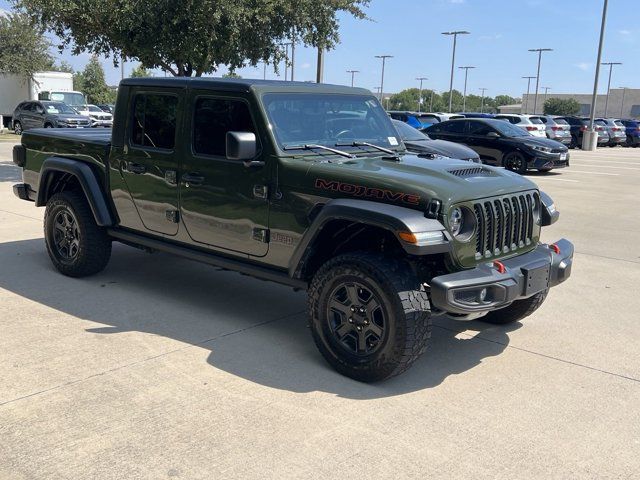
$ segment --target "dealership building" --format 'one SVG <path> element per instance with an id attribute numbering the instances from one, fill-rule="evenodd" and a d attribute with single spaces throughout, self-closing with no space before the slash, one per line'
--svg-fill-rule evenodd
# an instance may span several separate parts
<path id="1" fill-rule="evenodd" d="M 607 117 L 624 118 L 640 118 L 640 89 L 634 88 L 617 88 L 610 91 L 607 112 Z M 580 115 L 586 116 L 590 115 L 591 109 L 592 94 L 574 94 L 538 93 L 537 113 L 542 113 L 544 104 L 546 100 L 551 98 L 566 99 L 574 99 L 581 105 Z M 507 105 L 500 107 L 501 113 L 533 113 L 535 98 L 534 94 L 524 94 L 522 104 L 514 105 Z M 605 117 L 606 93 L 597 95 L 596 110 L 596 117 Z"/>

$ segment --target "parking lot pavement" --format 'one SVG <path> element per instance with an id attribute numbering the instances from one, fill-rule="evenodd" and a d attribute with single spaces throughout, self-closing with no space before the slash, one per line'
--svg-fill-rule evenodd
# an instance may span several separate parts
<path id="1" fill-rule="evenodd" d="M 469 323 L 437 321 L 429 352 L 406 374 L 379 385 L 362 385 L 338 375 L 323 362 L 306 329 L 305 295 L 280 286 L 160 254 L 151 255 L 116 244 L 110 265 L 102 274 L 86 279 L 70 279 L 53 272 L 42 243 L 42 210 L 13 197 L 10 186 L 20 175 L 10 162 L 10 144 L 0 144 L 0 479 L 312 478 L 448 478 L 501 479 L 640 478 L 640 219 L 639 212 L 640 149 L 606 149 L 595 152 L 572 152 L 571 168 L 544 175 L 530 175 L 557 203 L 562 219 L 544 232 L 544 240 L 572 239 L 577 249 L 572 279 L 553 291 L 536 315 L 508 328 Z"/>

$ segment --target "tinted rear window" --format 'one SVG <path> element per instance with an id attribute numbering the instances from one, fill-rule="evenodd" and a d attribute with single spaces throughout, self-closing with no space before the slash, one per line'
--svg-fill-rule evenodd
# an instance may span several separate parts
<path id="1" fill-rule="evenodd" d="M 133 113 L 133 121 L 131 139 L 133 144 L 141 146 L 169 150 L 174 148 L 176 128 L 176 119 L 178 99 L 176 96 L 159 94 L 137 94 L 134 100 Z"/>
<path id="2" fill-rule="evenodd" d="M 596 120 L 593 122 L 597 125 L 602 126 L 607 126 L 606 122 L 602 120 Z"/>
<path id="3" fill-rule="evenodd" d="M 554 119 L 555 123 L 559 125 L 568 125 L 568 122 L 566 120 L 557 118 L 559 119 Z"/>
<path id="4" fill-rule="evenodd" d="M 621 127 L 625 125 L 621 122 L 622 121 L 617 120 L 615 121 L 614 122 L 615 125 Z"/>
<path id="5" fill-rule="evenodd" d="M 530 118 L 531 123 L 536 124 L 543 124 L 543 123 L 540 119 L 536 118 Z"/>

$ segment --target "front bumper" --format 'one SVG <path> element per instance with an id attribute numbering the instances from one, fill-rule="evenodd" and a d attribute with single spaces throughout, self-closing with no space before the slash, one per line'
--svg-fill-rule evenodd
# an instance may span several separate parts
<path id="1" fill-rule="evenodd" d="M 549 245 L 541 244 L 535 250 L 501 262 L 505 268 L 503 274 L 491 263 L 482 264 L 475 268 L 437 277 L 431 280 L 431 300 L 434 307 L 444 312 L 462 315 L 482 313 L 502 308 L 517 300 L 527 298 L 562 283 L 570 276 L 574 249 L 573 244 L 565 238 L 553 244 L 559 248 L 559 254 Z"/>
<path id="2" fill-rule="evenodd" d="M 569 166 L 570 158 L 570 154 L 567 152 L 564 160 L 561 160 L 560 154 L 551 154 L 537 153 L 535 157 L 533 157 L 529 165 L 529 168 L 542 169 L 563 168 Z"/>

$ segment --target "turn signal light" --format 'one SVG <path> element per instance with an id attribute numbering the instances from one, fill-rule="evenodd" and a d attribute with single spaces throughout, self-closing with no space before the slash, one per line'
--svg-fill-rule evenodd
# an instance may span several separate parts
<path id="1" fill-rule="evenodd" d="M 399 237 L 407 243 L 415 244 L 419 243 L 416 237 L 413 233 L 409 232 L 403 232 L 405 231 L 401 232 L 398 232 Z"/>
<path id="2" fill-rule="evenodd" d="M 559 246 L 555 244 L 553 244 L 548 247 L 557 254 L 561 254 L 559 253 L 561 252 Z"/>
<path id="3" fill-rule="evenodd" d="M 506 268 L 502 262 L 498 261 L 494 261 L 493 263 L 494 269 L 495 267 L 498 272 L 498 273 L 503 274 L 506 272 Z"/>

